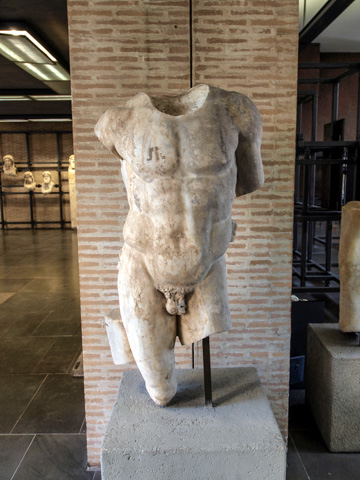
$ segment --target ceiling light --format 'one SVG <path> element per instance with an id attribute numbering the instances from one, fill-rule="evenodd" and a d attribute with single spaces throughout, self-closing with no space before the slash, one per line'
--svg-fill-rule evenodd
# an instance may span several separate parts
<path id="1" fill-rule="evenodd" d="M 33 119 L 29 118 L 28 122 L 70 122 L 73 120 L 70 118 L 49 118 L 43 119 L 39 118 L 37 119 Z"/>
<path id="2" fill-rule="evenodd" d="M 45 84 L 59 94 L 66 94 L 70 93 L 70 76 L 68 70 L 62 66 L 52 53 L 41 43 L 26 28 L 0 28 L 0 54 Z"/>
<path id="3" fill-rule="evenodd" d="M 29 95 L 29 96 L 32 100 L 41 101 L 71 101 L 71 95 Z"/>
<path id="4" fill-rule="evenodd" d="M 28 122 L 28 120 L 24 119 L 9 119 L 11 120 L 5 119 L 0 119 L 0 123 L 21 123 Z"/>
<path id="5" fill-rule="evenodd" d="M 67 101 L 71 101 L 71 95 L 55 95 L 57 94 L 49 95 L 33 95 L 29 94 L 31 95 L 4 95 L 0 96 L 0 102 L 9 101 L 32 101 L 43 102 L 56 101 L 56 102 L 63 101 L 61 102 Z"/>
<path id="6" fill-rule="evenodd" d="M 5 101 L 31 101 L 31 98 L 27 97 L 29 96 L 17 95 L 9 95 L 7 96 L 0 96 L 0 102 Z"/>

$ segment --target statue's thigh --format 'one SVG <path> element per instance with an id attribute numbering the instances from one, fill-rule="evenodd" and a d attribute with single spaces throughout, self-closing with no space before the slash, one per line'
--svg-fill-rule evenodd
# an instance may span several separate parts
<path id="1" fill-rule="evenodd" d="M 121 261 L 119 267 L 118 286 L 121 316 L 128 336 L 131 347 L 135 356 L 134 350 L 142 352 L 146 356 L 155 353 L 154 349 L 164 350 L 173 349 L 176 335 L 176 317 L 168 314 L 165 308 L 165 299 L 162 293 L 155 289 L 154 282 L 146 268 L 142 254 L 126 246 L 124 246 L 121 256 Z"/>

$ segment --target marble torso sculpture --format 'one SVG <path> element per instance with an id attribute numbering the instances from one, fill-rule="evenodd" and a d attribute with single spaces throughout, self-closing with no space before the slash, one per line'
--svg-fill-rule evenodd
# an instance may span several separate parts
<path id="1" fill-rule="evenodd" d="M 48 194 L 52 192 L 54 187 L 54 182 L 52 182 L 52 177 L 50 172 L 49 171 L 45 171 L 42 175 L 43 175 L 42 192 L 44 194 Z"/>
<path id="2" fill-rule="evenodd" d="M 154 401 L 161 405 L 167 404 L 176 392 L 177 386 L 174 371 L 174 345 L 177 334 L 183 344 L 190 344 L 212 334 L 230 330 L 231 323 L 227 292 L 225 259 L 224 255 L 234 233 L 231 211 L 235 191 L 237 196 L 250 193 L 263 184 L 263 171 L 260 150 L 262 133 L 261 120 L 255 105 L 245 95 L 199 84 L 184 94 L 176 96 L 150 97 L 142 92 L 128 101 L 125 106 L 108 110 L 97 123 L 95 133 L 104 145 L 122 160 L 122 174 L 126 187 L 130 210 L 123 231 L 125 243 L 120 256 L 118 284 L 121 317 L 132 354 L 145 381 L 147 390 Z M 123 349 L 128 348 L 125 338 Z"/>
<path id="3" fill-rule="evenodd" d="M 3 158 L 3 170 L 4 174 L 12 176 L 16 176 L 17 174 L 17 169 L 15 164 L 14 157 L 11 155 L 5 155 Z"/>
<path id="4" fill-rule="evenodd" d="M 340 319 L 340 327 L 343 332 L 360 332 L 360 201 L 350 201 L 342 208 L 341 229 L 339 256 L 340 282 L 340 303 L 339 307 Z"/>
<path id="5" fill-rule="evenodd" d="M 70 204 L 71 224 L 71 228 L 77 228 L 77 209 L 76 194 L 75 171 L 75 156 L 70 154 L 69 159 L 68 175 L 69 189 Z"/>
<path id="6" fill-rule="evenodd" d="M 26 188 L 28 190 L 33 191 L 36 189 L 36 185 L 33 174 L 31 171 L 26 171 L 24 174 L 24 188 Z"/>

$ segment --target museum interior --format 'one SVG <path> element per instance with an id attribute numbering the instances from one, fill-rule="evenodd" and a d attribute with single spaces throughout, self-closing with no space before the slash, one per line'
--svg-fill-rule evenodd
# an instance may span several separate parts
<path id="1" fill-rule="evenodd" d="M 360 171 L 358 164 L 360 141 L 360 0 L 9 0 L 0 3 L 0 237 L 0 480 L 181 480 L 360 480 L 360 218 Z"/>

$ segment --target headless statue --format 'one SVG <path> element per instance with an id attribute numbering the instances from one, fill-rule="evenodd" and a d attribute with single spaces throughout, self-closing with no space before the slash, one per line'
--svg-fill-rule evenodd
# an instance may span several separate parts
<path id="1" fill-rule="evenodd" d="M 174 343 L 177 335 L 182 344 L 190 344 L 213 334 L 228 331 L 231 327 L 226 278 L 225 253 L 234 234 L 236 224 L 231 220 L 231 209 L 234 197 L 249 194 L 263 184 L 263 170 L 260 151 L 262 132 L 261 120 L 255 105 L 244 95 L 201 84 L 181 95 L 153 97 L 141 92 L 121 107 L 111 109 L 104 113 L 96 125 L 95 132 L 101 142 L 121 159 L 121 169 L 130 208 L 123 231 L 125 243 L 120 256 L 118 286 L 121 316 L 115 314 L 116 321 L 122 323 L 117 335 L 112 338 L 112 352 L 118 348 L 118 363 L 135 359 L 151 397 L 158 405 L 166 405 L 175 394 L 177 386 L 174 369 Z"/>

